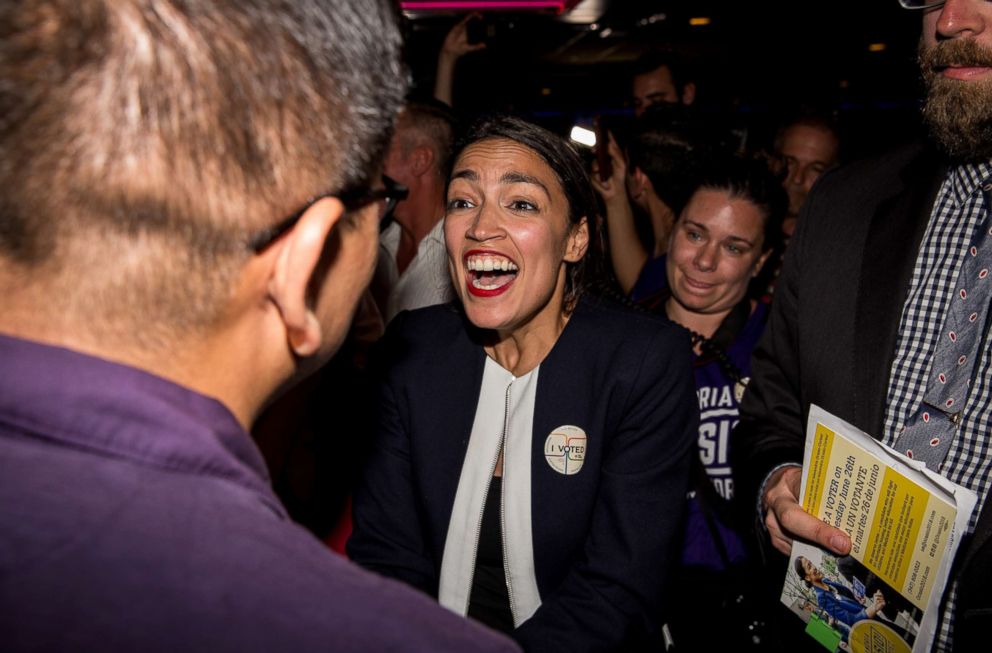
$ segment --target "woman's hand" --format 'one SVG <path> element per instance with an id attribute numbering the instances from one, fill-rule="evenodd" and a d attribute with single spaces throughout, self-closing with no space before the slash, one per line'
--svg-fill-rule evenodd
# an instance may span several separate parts
<path id="1" fill-rule="evenodd" d="M 649 255 L 640 241 L 631 204 L 627 194 L 626 181 L 627 164 L 622 152 L 611 133 L 607 132 L 608 136 L 607 150 L 612 164 L 612 175 L 605 181 L 600 180 L 598 162 L 594 162 L 591 183 L 604 202 L 606 210 L 606 220 L 611 258 L 615 276 L 624 294 L 630 293 Z"/>
<path id="2" fill-rule="evenodd" d="M 486 43 L 470 44 L 468 40 L 467 26 L 468 22 L 474 19 L 481 19 L 481 14 L 474 13 L 467 16 L 453 26 L 446 36 L 438 56 L 434 95 L 436 99 L 451 106 L 453 102 L 454 71 L 457 61 L 465 54 L 486 48 Z"/>
<path id="3" fill-rule="evenodd" d="M 486 48 L 486 44 L 481 42 L 474 44 L 469 43 L 467 26 L 469 21 L 482 18 L 481 14 L 474 13 L 467 16 L 453 26 L 449 31 L 446 36 L 441 49 L 440 57 L 449 59 L 455 61 L 465 54 Z"/>
<path id="4" fill-rule="evenodd" d="M 591 181 L 594 188 L 608 205 L 621 199 L 626 200 L 626 186 L 625 182 L 626 172 L 626 162 L 623 155 L 612 134 L 608 132 L 607 150 L 612 162 L 612 175 L 605 181 L 600 181 L 598 161 L 593 162 Z M 602 147 L 602 144 L 597 144 L 597 147 Z"/>

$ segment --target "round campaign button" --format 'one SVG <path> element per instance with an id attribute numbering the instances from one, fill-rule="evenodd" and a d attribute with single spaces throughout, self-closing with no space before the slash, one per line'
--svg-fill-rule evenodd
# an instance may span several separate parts
<path id="1" fill-rule="evenodd" d="M 579 427 L 571 425 L 563 425 L 554 429 L 545 441 L 544 451 L 547 462 L 553 470 L 565 475 L 577 474 L 583 466 L 586 451 L 587 439 L 586 433 Z"/>

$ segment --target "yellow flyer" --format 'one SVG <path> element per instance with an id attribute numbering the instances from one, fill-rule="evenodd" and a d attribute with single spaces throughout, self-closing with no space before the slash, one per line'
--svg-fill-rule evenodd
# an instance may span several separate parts
<path id="1" fill-rule="evenodd" d="M 852 538 L 851 554 L 839 558 L 810 544 L 795 542 L 781 601 L 807 623 L 807 632 L 829 650 L 883 653 L 928 651 L 936 625 L 938 607 L 957 546 L 976 501 L 975 493 L 952 483 L 890 449 L 859 430 L 816 406 L 810 408 L 800 499 L 805 511 L 846 532 Z"/>

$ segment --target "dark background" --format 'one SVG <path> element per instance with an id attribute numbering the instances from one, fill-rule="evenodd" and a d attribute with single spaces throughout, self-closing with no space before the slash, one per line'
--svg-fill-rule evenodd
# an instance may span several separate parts
<path id="1" fill-rule="evenodd" d="M 628 103 L 631 63 L 652 47 L 673 49 L 692 61 L 699 90 L 697 102 L 702 110 L 725 115 L 735 124 L 747 124 L 749 144 L 768 138 L 778 121 L 805 105 L 833 114 L 841 125 L 848 160 L 910 139 L 921 132 L 918 111 L 921 90 L 914 56 L 920 31 L 920 14 L 903 10 L 896 0 L 784 0 L 742 2 L 705 0 L 581 0 L 560 16 L 551 11 L 484 10 L 489 36 L 487 50 L 464 56 L 456 71 L 454 106 L 465 115 L 507 110 L 521 114 L 563 133 L 574 123 L 587 123 L 599 113 L 621 120 L 632 113 Z M 407 57 L 419 92 L 432 93 L 437 53 L 448 29 L 469 10 L 442 9 L 429 11 L 406 11 Z M 709 17 L 710 25 L 690 26 L 692 17 Z"/>

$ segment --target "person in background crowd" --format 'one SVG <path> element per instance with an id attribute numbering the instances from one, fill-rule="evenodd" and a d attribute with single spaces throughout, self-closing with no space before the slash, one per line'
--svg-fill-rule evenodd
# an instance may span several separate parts
<path id="1" fill-rule="evenodd" d="M 448 186 L 445 235 L 458 303 L 400 314 L 383 339 L 376 449 L 354 502 L 355 529 L 347 553 L 359 563 L 437 596 L 442 605 L 509 633 L 530 652 L 638 651 L 658 636 L 661 598 L 674 591 L 667 573 L 677 554 L 690 457 L 698 423 L 691 388 L 688 337 L 666 319 L 632 312 L 585 292 L 603 265 L 596 202 L 580 158 L 565 141 L 543 129 L 514 118 L 495 117 L 473 127 L 458 152 Z"/>
<path id="2" fill-rule="evenodd" d="M 798 501 L 807 411 L 813 402 L 948 478 L 977 492 L 978 499 L 943 598 L 934 651 L 985 650 L 992 621 L 992 601 L 987 582 L 992 572 L 992 509 L 987 499 L 992 477 L 992 362 L 987 313 L 992 291 L 984 281 L 992 261 L 992 239 L 988 238 L 992 182 L 992 3 L 976 0 L 925 2 L 902 0 L 902 5 L 923 6 L 919 59 L 927 91 L 924 113 L 934 143 L 916 143 L 823 176 L 804 204 L 776 291 L 769 325 L 753 356 L 753 372 L 734 437 L 733 464 L 737 494 L 749 510 L 758 503 L 771 545 L 786 554 L 796 537 L 844 556 L 851 548 L 849 536 L 804 512 Z"/>
<path id="3" fill-rule="evenodd" d="M 782 179 L 782 185 L 788 195 L 788 211 L 782 225 L 783 236 L 762 273 L 752 284 L 752 295 L 763 297 L 763 301 L 770 302 L 773 296 L 776 282 L 781 272 L 786 248 L 795 228 L 800 210 L 807 195 L 820 175 L 838 164 L 840 152 L 840 141 L 837 129 L 831 120 L 812 113 L 808 113 L 784 124 L 776 134 L 769 164 L 772 171 Z"/>
<path id="4" fill-rule="evenodd" d="M 725 628 L 711 628 L 712 612 L 699 610 L 699 605 L 708 602 L 729 612 L 739 611 L 738 597 L 744 595 L 753 604 L 757 592 L 742 579 L 756 577 L 744 540 L 744 525 L 733 514 L 730 502 L 734 493 L 729 454 L 735 445 L 730 434 L 737 421 L 739 403 L 749 379 L 751 351 L 763 331 L 767 318 L 768 306 L 747 297 L 748 282 L 760 272 L 778 242 L 787 201 L 778 181 L 762 163 L 733 159 L 711 165 L 682 211 L 669 241 L 666 260 L 667 284 L 664 290 L 643 303 L 690 330 L 692 337 L 696 388 L 700 418 L 697 453 L 699 470 L 689 501 L 689 514 L 681 564 L 676 574 L 681 592 L 668 611 L 673 637 L 679 650 L 701 651 L 730 650 L 760 634 L 743 630 L 744 625 L 730 620 Z"/>
<path id="5" fill-rule="evenodd" d="M 656 50 L 644 54 L 634 64 L 631 86 L 632 100 L 635 116 L 640 117 L 650 107 L 657 104 L 673 104 L 692 105 L 696 97 L 696 85 L 688 66 L 675 52 Z"/>
<path id="6" fill-rule="evenodd" d="M 821 174 L 837 165 L 840 153 L 840 141 L 836 126 L 827 119 L 812 114 L 793 120 L 781 128 L 776 135 L 773 147 L 777 173 L 782 174 L 782 184 L 788 194 L 789 203 L 787 216 L 782 225 L 785 236 L 791 238 L 802 205 L 811 188 Z"/>
<path id="7" fill-rule="evenodd" d="M 382 233 L 378 265 L 372 288 L 385 324 L 401 311 L 446 302 L 453 298 L 443 235 L 444 191 L 453 142 L 455 120 L 450 108 L 439 102 L 414 101 L 407 104 L 397 120 L 396 130 L 385 157 L 384 174 L 408 190 L 407 198 L 398 202 L 393 213 L 394 221 Z"/>
<path id="8" fill-rule="evenodd" d="M 665 287 L 665 254 L 675 220 L 717 149 L 707 128 L 701 120 L 681 105 L 661 104 L 651 107 L 638 121 L 625 154 L 611 136 L 608 146 L 612 164 L 612 176 L 605 181 L 601 180 L 595 162 L 591 182 L 605 204 L 610 258 L 614 274 L 622 292 L 638 300 L 652 295 Z M 645 247 L 637 231 L 635 207 L 650 219 L 652 239 L 649 249 Z"/>
<path id="9" fill-rule="evenodd" d="M 402 585 L 368 574 L 333 554 L 291 521 L 269 486 L 265 465 L 246 430 L 274 395 L 331 356 L 343 337 L 375 263 L 382 190 L 378 179 L 383 151 L 406 89 L 393 3 L 346 0 L 340 2 L 19 0 L 0 3 L 0 286 L 5 300 L 0 322 L 0 628 L 4 651 L 415 651 L 517 650 L 507 639 L 449 613 Z"/>

